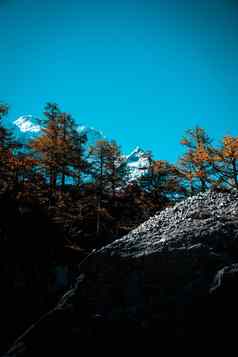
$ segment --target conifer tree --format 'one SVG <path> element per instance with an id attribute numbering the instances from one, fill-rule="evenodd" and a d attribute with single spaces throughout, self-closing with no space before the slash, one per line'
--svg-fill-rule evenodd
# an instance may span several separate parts
<path id="1" fill-rule="evenodd" d="M 158 206 L 160 206 L 171 201 L 172 202 L 175 198 L 176 200 L 183 195 L 183 190 L 179 181 L 176 170 L 175 166 L 164 160 L 154 160 L 151 152 L 147 152 L 148 162 L 148 166 L 147 171 L 139 180 L 140 184 L 145 191 L 150 194 L 151 197 Z"/>
<path id="2" fill-rule="evenodd" d="M 1 186 L 4 184 L 13 185 L 15 182 L 15 169 L 17 161 L 14 155 L 14 151 L 18 146 L 17 142 L 13 138 L 12 133 L 2 123 L 4 115 L 5 116 L 8 114 L 9 108 L 7 104 L 0 103 L 0 174 Z"/>
<path id="3" fill-rule="evenodd" d="M 123 184 L 127 174 L 121 153 L 119 147 L 115 141 L 109 142 L 105 140 L 102 140 L 97 142 L 95 146 L 90 148 L 90 154 L 92 166 L 92 175 L 95 181 L 96 188 L 97 206 L 97 228 L 96 230 L 98 234 L 100 230 L 100 217 L 103 210 L 102 203 L 103 195 L 106 193 L 112 195 L 113 205 L 115 204 L 116 189 L 120 187 L 122 190 Z"/>
<path id="4" fill-rule="evenodd" d="M 221 147 L 214 149 L 214 154 L 213 167 L 217 176 L 218 176 L 218 181 L 221 187 L 229 189 L 233 188 L 238 189 L 238 137 L 230 136 L 224 136 Z"/>
<path id="5" fill-rule="evenodd" d="M 45 118 L 42 122 L 43 127 L 42 131 L 42 135 L 32 141 L 30 145 L 34 152 L 39 164 L 40 169 L 45 171 L 46 176 L 49 178 L 50 191 L 52 196 L 54 196 L 56 192 L 57 184 L 64 189 L 66 178 L 74 177 L 76 170 L 82 169 L 82 141 L 78 132 L 77 133 L 75 122 L 69 114 L 61 112 L 57 104 L 51 103 L 47 103 L 45 110 Z"/>
<path id="6" fill-rule="evenodd" d="M 211 144 L 211 140 L 203 128 L 195 127 L 195 129 L 189 129 L 186 134 L 181 140 L 181 144 L 185 146 L 187 150 L 183 156 L 180 159 L 177 166 L 179 174 L 183 179 L 186 189 L 192 194 L 199 191 L 204 191 L 213 185 L 215 182 L 214 172 L 212 167 L 213 155 L 213 149 Z"/>
<path id="7" fill-rule="evenodd" d="M 35 157 L 38 161 L 39 168 L 44 171 L 46 178 L 49 178 L 50 192 L 52 196 L 56 190 L 57 177 L 59 174 L 59 124 L 60 112 L 59 108 L 56 104 L 52 103 L 48 103 L 45 108 L 44 113 L 45 117 L 42 121 L 42 135 L 36 138 L 30 143 L 30 147 L 33 149 Z"/>
<path id="8" fill-rule="evenodd" d="M 71 175 L 73 178 L 77 186 L 81 186 L 80 185 L 83 181 L 83 177 L 85 174 L 88 175 L 90 174 L 90 166 L 85 154 L 85 145 L 87 142 L 87 135 L 83 133 L 78 132 L 76 128 L 75 127 L 72 131 L 72 148 L 70 158 L 70 163 L 72 172 Z"/>
<path id="9" fill-rule="evenodd" d="M 8 114 L 8 107 L 6 104 L 0 103 L 0 161 L 0 175 L 2 179 L 6 174 L 8 160 L 9 140 L 10 140 L 9 135 L 7 131 L 2 124 L 3 117 Z M 3 183 L 1 179 L 1 181 L 1 186 Z"/>
<path id="10" fill-rule="evenodd" d="M 106 176 L 107 190 L 112 194 L 113 202 L 114 204 L 115 202 L 115 198 L 117 189 L 118 189 L 122 190 L 124 185 L 127 178 L 128 171 L 123 158 L 122 155 L 120 148 L 116 142 L 117 141 L 113 140 L 107 144 L 106 157 L 105 165 L 107 178 Z"/>
<path id="11" fill-rule="evenodd" d="M 1 159 L 3 154 L 8 152 L 7 151 L 11 148 L 12 140 L 10 132 L 3 126 L 3 118 L 8 114 L 9 108 L 6 104 L 0 103 L 0 141 Z"/>

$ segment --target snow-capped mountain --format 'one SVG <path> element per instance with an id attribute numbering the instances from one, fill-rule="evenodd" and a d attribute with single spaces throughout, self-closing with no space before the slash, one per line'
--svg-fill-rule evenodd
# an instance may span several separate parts
<path id="1" fill-rule="evenodd" d="M 138 146 L 128 155 L 124 157 L 128 168 L 129 174 L 129 181 L 133 181 L 136 180 L 142 176 L 147 172 L 149 165 L 148 155 L 147 155 L 145 151 Z"/>
<path id="2" fill-rule="evenodd" d="M 144 150 L 138 146 L 128 155 L 123 155 L 123 160 L 128 168 L 129 174 L 129 182 L 136 180 L 146 173 L 149 167 L 149 163 L 148 156 Z M 40 126 L 40 122 L 38 118 L 32 115 L 22 115 L 13 122 L 14 126 L 14 130 L 16 138 L 19 139 L 25 143 L 41 134 L 42 127 Z M 105 135 L 100 131 L 94 128 L 83 125 L 79 125 L 77 128 L 78 132 L 82 134 L 86 134 L 87 138 L 86 148 L 88 149 L 91 146 L 95 145 L 97 141 L 106 139 Z"/>
<path id="3" fill-rule="evenodd" d="M 41 132 L 42 128 L 40 125 L 39 119 L 38 118 L 33 116 L 34 115 L 22 115 L 13 122 L 14 126 L 14 133 L 16 137 L 17 138 L 22 140 L 26 142 L 31 139 L 38 136 Z M 79 125 L 77 128 L 78 132 L 82 134 L 86 134 L 87 138 L 87 142 L 86 147 L 89 147 L 95 144 L 97 141 L 106 139 L 106 138 L 102 132 L 92 127 L 88 127 L 83 125 Z"/>
<path id="4" fill-rule="evenodd" d="M 35 122 L 38 119 L 30 115 L 25 115 L 21 116 L 17 119 L 14 122 L 14 123 L 23 133 L 28 132 L 37 133 L 41 131 L 41 128 L 39 124 Z"/>
<path id="5" fill-rule="evenodd" d="M 104 140 L 106 140 L 106 138 L 102 132 L 92 127 L 88 127 L 83 125 L 81 125 L 77 127 L 78 132 L 81 134 L 86 134 L 87 138 L 86 148 L 88 148 L 91 146 L 95 145 L 97 141 Z"/>
<path id="6" fill-rule="evenodd" d="M 13 122 L 14 126 L 13 126 L 15 137 L 25 143 L 30 140 L 36 137 L 40 134 L 41 130 L 41 127 L 39 123 L 39 119 L 38 118 L 33 116 L 34 115 L 22 115 Z"/>

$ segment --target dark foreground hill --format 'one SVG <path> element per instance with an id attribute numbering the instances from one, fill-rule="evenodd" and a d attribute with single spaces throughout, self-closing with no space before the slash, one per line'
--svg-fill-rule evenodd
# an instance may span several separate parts
<path id="1" fill-rule="evenodd" d="M 55 308 L 47 314 L 16 341 L 6 356 L 41 356 L 52 355 L 77 356 L 86 349 L 87 353 L 109 351 L 113 352 L 133 350 L 146 346 L 148 350 L 153 347 L 164 348 L 168 351 L 175 348 L 193 345 L 192 351 L 209 343 L 214 349 L 225 343 L 228 349 L 235 345 L 238 316 L 237 304 L 238 298 L 238 194 L 207 192 L 186 200 L 150 219 L 122 239 L 118 240 L 94 253 L 81 264 L 81 273 L 75 287 L 66 294 Z"/>

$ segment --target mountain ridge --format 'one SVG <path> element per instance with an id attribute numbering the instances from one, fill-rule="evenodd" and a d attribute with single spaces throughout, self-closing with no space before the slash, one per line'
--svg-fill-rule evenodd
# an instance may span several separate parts
<path id="1" fill-rule="evenodd" d="M 147 172 L 149 166 L 149 162 L 147 152 L 138 145 L 132 152 L 127 155 L 122 154 L 123 160 L 127 166 L 128 170 L 129 182 L 137 180 Z M 40 135 L 42 128 L 39 123 L 39 119 L 33 115 L 27 114 L 19 117 L 13 121 L 14 127 L 13 125 L 14 134 L 18 140 L 20 140 L 26 143 L 30 140 Z M 93 127 L 84 125 L 78 125 L 77 128 L 78 132 L 82 134 L 86 134 L 87 138 L 86 149 L 88 150 L 90 146 L 95 145 L 97 141 L 103 140 L 107 139 L 103 132 Z"/>

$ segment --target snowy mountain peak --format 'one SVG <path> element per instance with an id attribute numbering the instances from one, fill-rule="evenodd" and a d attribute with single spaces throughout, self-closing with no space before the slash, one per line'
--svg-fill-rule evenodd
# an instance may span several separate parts
<path id="1" fill-rule="evenodd" d="M 125 158 L 129 172 L 129 180 L 131 181 L 135 180 L 144 175 L 148 171 L 149 163 L 148 156 L 145 151 L 138 146 Z"/>
<path id="2" fill-rule="evenodd" d="M 24 133 L 26 132 L 37 133 L 41 131 L 41 128 L 39 124 L 38 123 L 38 119 L 31 115 L 23 115 L 21 116 L 13 122 L 20 130 L 20 131 Z"/>
<path id="3" fill-rule="evenodd" d="M 127 161 L 136 161 L 142 157 L 144 157 L 146 155 L 145 151 L 138 146 L 127 156 Z"/>
<path id="4" fill-rule="evenodd" d="M 144 152 L 143 149 L 142 150 L 139 146 L 136 146 L 135 150 L 134 148 L 134 152 L 140 153 L 138 152 Z"/>
<path id="5" fill-rule="evenodd" d="M 124 162 L 125 162 L 128 168 L 129 174 L 129 181 L 133 181 L 138 179 L 142 176 L 146 174 L 149 166 L 149 162 L 147 153 L 142 149 L 138 146 L 128 155 L 123 155 Z M 42 128 L 39 124 L 39 119 L 31 115 L 22 115 L 13 122 L 15 128 L 15 132 L 16 138 L 21 140 L 22 142 L 26 143 L 30 140 L 36 137 L 40 134 Z M 87 138 L 86 147 L 86 151 L 98 141 L 102 140 L 106 140 L 105 136 L 101 131 L 96 129 L 93 127 L 89 127 L 85 125 L 80 125 L 77 127 L 77 131 L 82 134 L 86 134 Z"/>
<path id="6" fill-rule="evenodd" d="M 89 147 L 96 144 L 96 142 L 102 140 L 106 140 L 106 138 L 102 131 L 100 131 L 96 129 L 93 127 L 88 127 L 84 125 L 81 125 L 77 127 L 78 132 L 81 134 L 86 134 L 87 138 L 87 141 L 86 146 Z"/>

